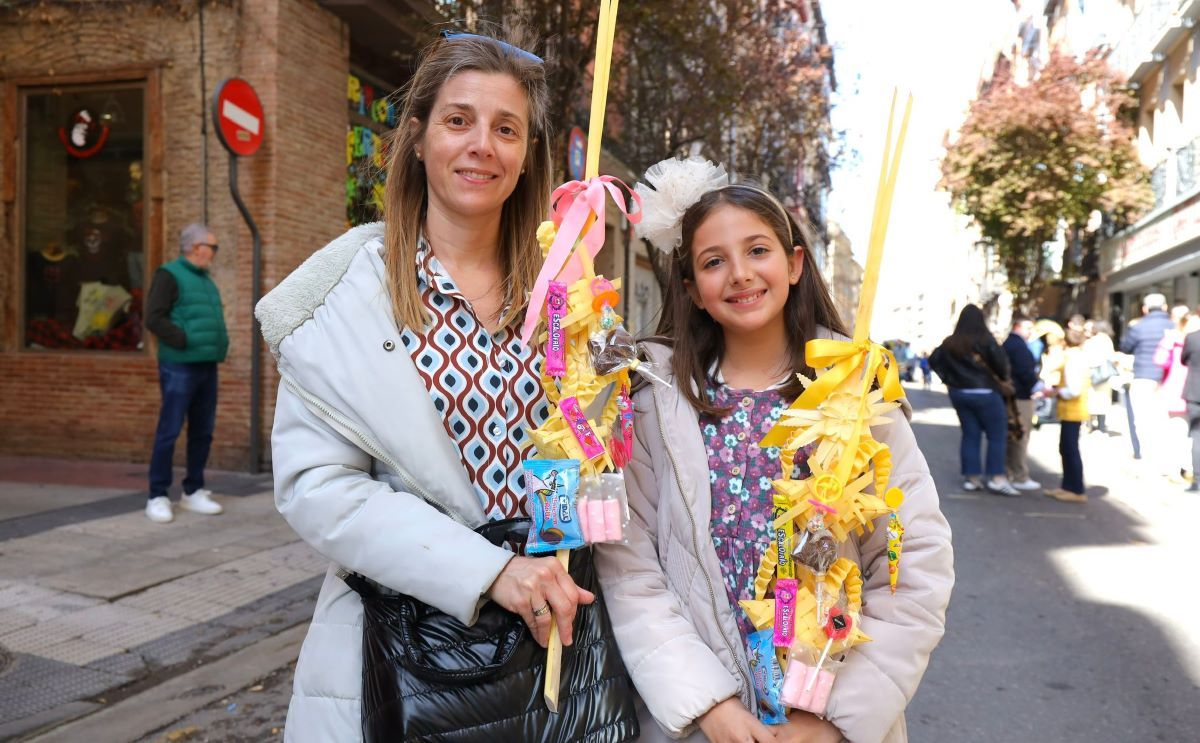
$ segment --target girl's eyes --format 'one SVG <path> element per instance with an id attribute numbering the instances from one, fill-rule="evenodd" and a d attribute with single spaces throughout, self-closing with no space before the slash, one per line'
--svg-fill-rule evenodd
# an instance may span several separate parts
<path id="1" fill-rule="evenodd" d="M 702 264 L 702 268 L 705 269 L 713 268 L 720 264 L 722 259 L 714 257 L 709 259 Z"/>
<path id="2" fill-rule="evenodd" d="M 770 248 L 766 246 L 760 245 L 756 245 L 751 248 L 750 253 L 752 255 L 762 255 L 770 252 Z"/>

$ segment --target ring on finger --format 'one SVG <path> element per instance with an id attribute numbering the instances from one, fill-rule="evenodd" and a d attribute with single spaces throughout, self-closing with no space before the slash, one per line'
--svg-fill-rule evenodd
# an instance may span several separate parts
<path id="1" fill-rule="evenodd" d="M 540 617 L 545 615 L 549 613 L 551 609 L 548 602 L 541 607 L 533 610 L 533 615 L 536 617 Z"/>

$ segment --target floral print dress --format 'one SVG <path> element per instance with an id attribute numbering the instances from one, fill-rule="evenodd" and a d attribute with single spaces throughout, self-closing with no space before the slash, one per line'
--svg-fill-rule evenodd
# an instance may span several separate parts
<path id="1" fill-rule="evenodd" d="M 723 581 L 744 641 L 755 630 L 737 601 L 753 598 L 755 580 L 761 559 L 773 540 L 772 517 L 774 491 L 772 481 L 781 477 L 780 452 L 777 447 L 760 448 L 757 443 L 775 424 L 791 401 L 777 388 L 760 391 L 735 389 L 710 378 L 705 395 L 717 406 L 731 410 L 725 417 L 700 414 L 700 424 L 708 458 L 712 504 L 710 528 L 714 545 L 722 567 Z M 797 453 L 795 478 L 808 477 L 807 449 Z"/>

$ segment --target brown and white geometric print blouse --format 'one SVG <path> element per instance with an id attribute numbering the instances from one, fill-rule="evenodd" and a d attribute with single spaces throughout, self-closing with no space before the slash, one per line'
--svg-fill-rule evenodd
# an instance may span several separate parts
<path id="1" fill-rule="evenodd" d="M 418 287 L 424 307 L 436 319 L 424 330 L 403 329 L 402 339 L 443 421 L 447 433 L 459 450 L 461 458 L 489 520 L 528 516 L 524 493 L 523 460 L 536 454 L 527 431 L 543 424 L 549 415 L 548 403 L 540 383 L 541 349 L 521 345 L 516 329 L 508 326 L 492 334 L 485 328 L 423 237 L 419 242 L 416 260 Z"/>

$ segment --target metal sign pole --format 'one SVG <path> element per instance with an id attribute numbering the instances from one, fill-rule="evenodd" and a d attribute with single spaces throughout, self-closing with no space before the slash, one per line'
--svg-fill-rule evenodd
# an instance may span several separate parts
<path id="1" fill-rule="evenodd" d="M 229 178 L 231 195 L 251 233 L 253 246 L 252 252 L 251 317 L 251 342 L 250 435 L 250 472 L 256 474 L 260 472 L 261 400 L 261 345 L 259 324 L 253 310 L 260 298 L 261 276 L 261 236 L 256 224 L 240 195 L 238 185 L 238 157 L 230 152 L 229 161 Z"/>

